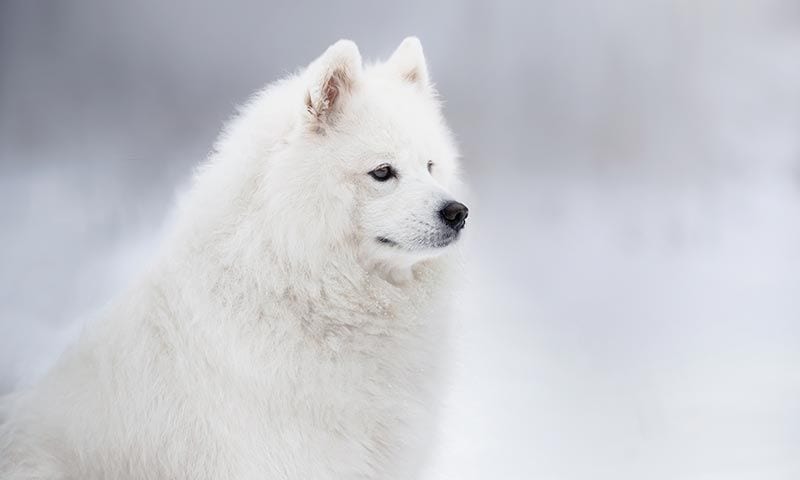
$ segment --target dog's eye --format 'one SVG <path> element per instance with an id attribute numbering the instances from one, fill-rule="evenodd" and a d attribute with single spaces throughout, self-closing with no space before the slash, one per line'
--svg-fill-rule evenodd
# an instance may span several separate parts
<path id="1" fill-rule="evenodd" d="M 369 175 L 376 180 L 381 182 L 389 180 L 389 179 L 397 176 L 393 168 L 389 164 L 384 164 L 373 170 L 369 172 Z"/>
<path id="2" fill-rule="evenodd" d="M 432 170 L 434 165 L 433 161 L 428 161 L 427 166 L 427 170 L 430 172 L 428 173 L 432 173 Z"/>

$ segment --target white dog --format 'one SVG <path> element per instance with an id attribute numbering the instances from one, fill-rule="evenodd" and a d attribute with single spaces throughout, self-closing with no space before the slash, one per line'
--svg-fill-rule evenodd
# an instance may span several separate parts
<path id="1" fill-rule="evenodd" d="M 419 40 L 409 37 L 386 62 L 364 68 L 355 43 L 340 40 L 299 74 L 272 84 L 254 96 L 225 129 L 208 162 L 197 172 L 191 191 L 180 201 L 176 222 L 151 269 L 94 323 L 41 382 L 9 400 L 0 437 L 0 479 L 408 479 L 416 476 L 433 431 L 432 416 L 444 338 L 443 295 L 449 252 L 464 225 L 468 209 L 451 195 L 457 171 L 457 153 L 431 84 Z"/>

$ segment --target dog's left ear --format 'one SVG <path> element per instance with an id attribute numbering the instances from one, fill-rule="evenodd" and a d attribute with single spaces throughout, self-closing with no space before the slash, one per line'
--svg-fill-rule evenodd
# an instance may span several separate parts
<path id="1" fill-rule="evenodd" d="M 421 43 L 417 37 L 406 37 L 387 62 L 387 63 L 401 79 L 415 85 L 421 90 L 425 91 L 430 88 L 430 82 L 426 63 Z"/>
<path id="2" fill-rule="evenodd" d="M 306 108 L 317 128 L 321 128 L 325 123 L 330 123 L 335 115 L 340 111 L 360 79 L 362 68 L 362 60 L 358 49 L 355 43 L 349 40 L 340 40 L 328 48 L 323 55 L 310 64 L 306 72 L 307 78 Z"/>

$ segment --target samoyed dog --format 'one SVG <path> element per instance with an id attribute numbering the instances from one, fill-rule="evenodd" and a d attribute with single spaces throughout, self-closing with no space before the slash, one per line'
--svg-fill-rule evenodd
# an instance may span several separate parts
<path id="1" fill-rule="evenodd" d="M 419 40 L 408 37 L 386 62 L 364 67 L 356 44 L 342 39 L 298 74 L 271 84 L 254 96 L 224 130 L 208 161 L 197 171 L 191 190 L 180 200 L 175 220 L 151 266 L 83 335 L 40 382 L 6 401 L 0 444 L 0 479 L 408 479 L 416 477 L 431 442 L 445 338 L 448 270 L 455 264 L 453 252 L 469 210 L 456 198 L 457 153 L 430 79 Z"/>

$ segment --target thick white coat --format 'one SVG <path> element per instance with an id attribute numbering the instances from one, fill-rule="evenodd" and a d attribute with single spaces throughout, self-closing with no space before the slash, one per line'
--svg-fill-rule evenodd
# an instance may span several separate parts
<path id="1" fill-rule="evenodd" d="M 0 430 L 0 479 L 410 479 L 416 475 L 432 439 L 445 331 L 446 273 L 453 260 L 436 212 L 455 186 L 457 155 L 428 76 L 419 41 L 409 37 L 387 62 L 365 67 L 353 42 L 339 41 L 307 68 L 258 92 L 226 127 L 208 161 L 198 170 L 191 190 L 181 199 L 173 226 L 152 266 L 93 323 L 38 384 L 5 400 L 5 420 Z M 385 163 L 392 165 L 397 177 L 381 183 L 367 173 Z M 391 238 L 391 246 L 376 239 Z"/>

